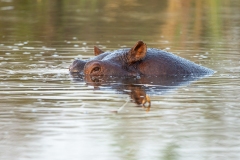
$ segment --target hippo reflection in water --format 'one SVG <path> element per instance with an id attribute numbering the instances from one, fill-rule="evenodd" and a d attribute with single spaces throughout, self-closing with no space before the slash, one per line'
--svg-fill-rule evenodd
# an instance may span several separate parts
<path id="1" fill-rule="evenodd" d="M 162 94 L 169 90 L 175 89 L 179 86 L 186 85 L 193 81 L 209 75 L 213 75 L 214 71 L 168 52 L 162 50 L 151 48 L 147 48 L 146 44 L 139 40 L 134 47 L 129 49 L 121 49 L 110 52 L 105 52 L 94 46 L 94 51 L 95 57 L 85 61 L 81 60 L 76 60 L 70 65 L 69 70 L 72 76 L 78 81 L 84 80 L 87 84 L 99 89 L 100 86 L 105 86 L 102 88 L 107 88 L 112 90 L 116 90 L 122 92 L 127 92 L 137 104 L 144 104 L 147 102 L 151 103 L 147 94 Z"/>

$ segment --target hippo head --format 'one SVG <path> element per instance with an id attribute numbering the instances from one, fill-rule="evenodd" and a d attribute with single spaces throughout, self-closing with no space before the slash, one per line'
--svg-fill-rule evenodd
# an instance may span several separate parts
<path id="1" fill-rule="evenodd" d="M 129 49 L 121 49 L 111 52 L 105 52 L 98 56 L 102 56 L 101 58 L 97 58 L 90 60 L 85 64 L 84 69 L 83 71 L 85 75 L 99 76 L 112 75 L 123 75 L 127 76 L 132 75 L 137 75 L 137 71 L 135 65 L 135 64 L 146 56 L 147 49 L 146 45 L 142 41 L 138 41 L 136 45 L 133 48 Z"/>
<path id="2" fill-rule="evenodd" d="M 135 65 L 138 61 L 140 61 L 146 56 L 147 48 L 146 44 L 141 41 L 138 41 L 135 46 L 130 49 L 121 49 L 111 52 L 105 52 L 94 46 L 94 55 L 96 56 L 86 61 L 82 60 L 76 60 L 70 65 L 69 70 L 72 73 L 82 73 L 86 75 L 100 76 L 105 75 L 137 75 L 137 73 Z"/>
<path id="3" fill-rule="evenodd" d="M 69 68 L 70 73 L 71 72 L 75 72 L 82 73 L 85 75 L 96 76 L 114 75 L 113 76 L 123 75 L 127 76 L 132 75 L 138 75 L 136 68 L 137 63 L 143 59 L 146 56 L 147 48 L 146 44 L 141 41 L 138 41 L 135 46 L 130 49 L 122 49 L 116 50 L 112 52 L 105 52 L 96 47 L 94 47 L 94 51 L 95 57 L 92 58 L 86 61 L 80 60 L 75 60 Z"/>

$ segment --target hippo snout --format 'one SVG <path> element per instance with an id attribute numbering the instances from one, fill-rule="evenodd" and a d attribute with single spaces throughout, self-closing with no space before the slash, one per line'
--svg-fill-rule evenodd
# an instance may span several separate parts
<path id="1" fill-rule="evenodd" d="M 76 73 L 79 72 L 79 73 L 82 72 L 86 63 L 85 61 L 81 60 L 75 60 L 69 67 L 69 71 L 73 73 L 76 72 Z"/>
<path id="2" fill-rule="evenodd" d="M 100 61 L 91 61 L 93 62 L 89 62 L 85 65 L 84 70 L 84 74 L 91 75 L 95 75 L 99 76 L 103 74 L 101 74 L 102 70 L 102 65 Z"/>

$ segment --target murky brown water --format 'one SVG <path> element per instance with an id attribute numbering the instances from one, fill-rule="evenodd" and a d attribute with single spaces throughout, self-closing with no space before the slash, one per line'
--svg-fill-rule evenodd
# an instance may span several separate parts
<path id="1" fill-rule="evenodd" d="M 0 131 L 0 159 L 16 160 L 45 159 L 53 160 L 78 159 L 101 159 L 108 160 L 129 159 L 164 159 L 169 160 L 180 159 L 184 160 L 209 159 L 240 159 L 240 89 L 239 85 L 240 71 L 240 3 L 236 0 L 202 0 L 198 1 L 188 0 L 181 1 L 171 0 L 158 2 L 157 0 L 143 1 L 132 0 L 116 1 L 53 0 L 49 1 L 41 0 L 26 1 L 8 0 L 0 0 Z M 81 80 L 73 79 L 69 74 L 67 68 L 76 57 L 85 59 L 93 56 L 92 46 L 96 45 L 105 50 L 111 50 L 123 47 L 131 47 L 137 40 L 143 40 L 149 47 L 165 49 L 178 55 L 218 71 L 213 76 L 171 87 L 159 84 L 155 85 L 147 84 L 132 86 L 119 82 L 114 82 L 98 87 L 94 87 Z M 151 102 L 150 112 L 133 102 L 134 91 L 149 95 Z"/>

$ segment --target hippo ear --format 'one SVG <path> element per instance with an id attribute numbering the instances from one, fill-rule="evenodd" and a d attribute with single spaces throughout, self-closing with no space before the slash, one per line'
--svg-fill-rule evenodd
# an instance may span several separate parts
<path id="1" fill-rule="evenodd" d="M 96 56 L 102 54 L 100 53 L 104 53 L 104 51 L 103 51 L 97 47 L 95 45 L 94 47 L 94 55 Z"/>
<path id="2" fill-rule="evenodd" d="M 135 62 L 140 60 L 144 58 L 146 56 L 147 48 L 146 44 L 142 41 L 138 41 L 134 47 L 130 49 L 130 51 L 128 53 L 128 57 L 129 63 Z"/>

